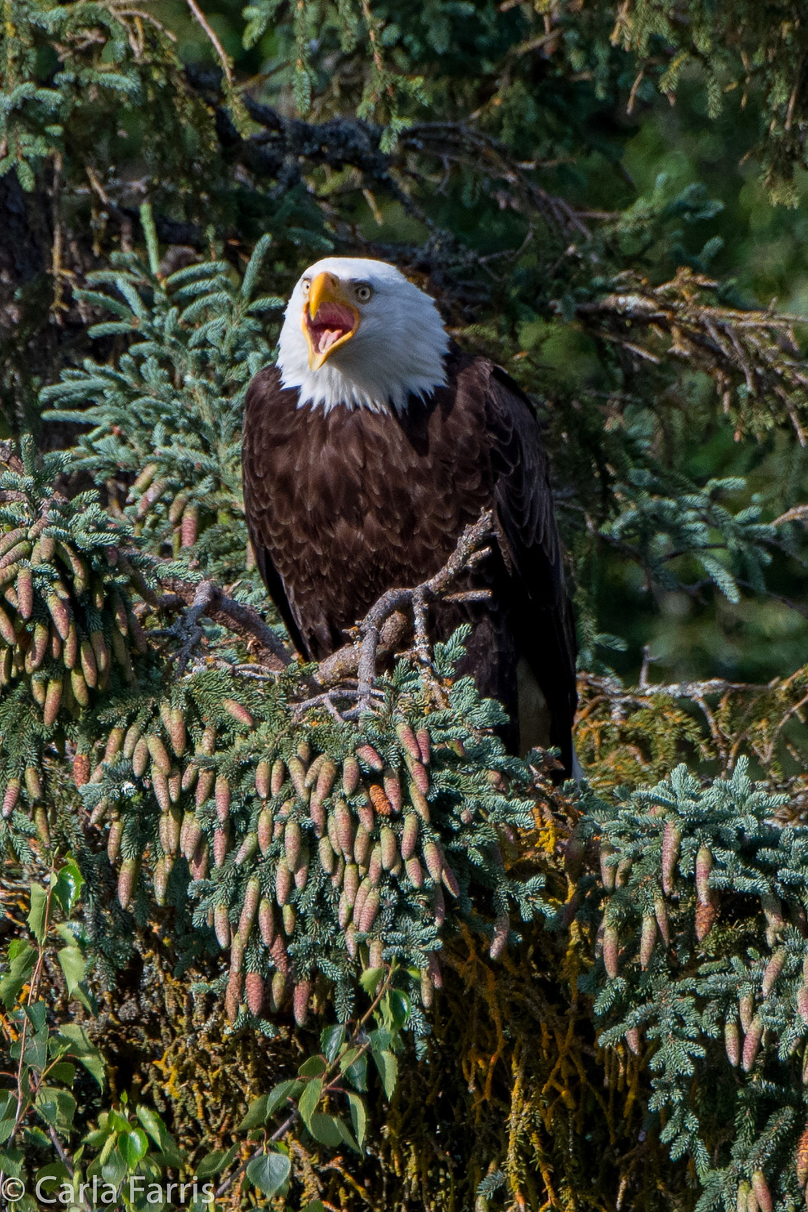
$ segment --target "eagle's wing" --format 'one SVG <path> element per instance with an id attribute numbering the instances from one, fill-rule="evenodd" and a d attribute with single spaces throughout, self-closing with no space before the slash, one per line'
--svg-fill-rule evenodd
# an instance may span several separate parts
<path id="1" fill-rule="evenodd" d="M 518 650 L 527 661 L 545 697 L 551 716 L 551 740 L 560 747 L 566 770 L 572 769 L 571 729 L 577 704 L 576 677 L 576 639 L 572 607 L 566 590 L 561 545 L 555 519 L 547 459 L 538 422 L 529 399 L 500 367 L 492 367 L 486 402 L 486 415 L 494 480 L 494 499 L 501 546 L 511 582 L 509 595 Z"/>
<path id="2" fill-rule="evenodd" d="M 267 431 L 274 394 L 282 391 L 279 373 L 275 367 L 269 367 L 254 377 L 247 391 L 243 432 L 242 465 L 245 512 L 249 535 L 258 568 L 272 600 L 278 610 L 296 649 L 307 659 L 310 655 L 296 620 L 281 577 L 272 559 L 269 529 L 273 512 L 271 489 L 266 477 L 267 462 L 262 456 L 262 450 L 271 439 Z"/>

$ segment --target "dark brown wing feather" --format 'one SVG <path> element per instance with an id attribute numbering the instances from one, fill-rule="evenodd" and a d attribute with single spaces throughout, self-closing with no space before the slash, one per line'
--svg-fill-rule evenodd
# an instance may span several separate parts
<path id="1" fill-rule="evenodd" d="M 566 590 L 562 552 L 555 517 L 547 458 L 533 406 L 518 386 L 500 367 L 492 367 L 491 384 L 487 397 L 487 422 L 491 441 L 495 507 L 511 583 L 508 592 L 512 610 L 512 623 L 517 650 L 527 661 L 546 698 L 550 713 L 552 743 L 560 747 L 566 770 L 572 770 L 571 731 L 577 704 L 575 627 L 571 603 Z"/>
<path id="2" fill-rule="evenodd" d="M 443 566 L 464 527 L 493 505 L 501 528 L 500 550 L 472 579 L 492 589 L 491 603 L 440 609 L 435 618 L 439 638 L 465 620 L 474 625 L 466 663 L 482 693 L 497 696 L 512 713 L 516 705 L 516 666 L 519 655 L 526 656 L 554 714 L 553 740 L 568 758 L 574 695 L 574 641 L 540 431 L 529 404 L 517 387 L 487 361 L 466 356 L 454 348 L 448 358 L 446 384 L 427 402 L 412 400 L 402 418 L 362 410 L 297 408 L 297 392 L 282 388 L 276 368 L 265 369 L 251 382 L 246 403 L 243 458 L 246 517 L 259 569 L 297 647 L 307 657 L 320 660 L 344 642 L 344 634 L 387 588 L 418 584 Z"/>

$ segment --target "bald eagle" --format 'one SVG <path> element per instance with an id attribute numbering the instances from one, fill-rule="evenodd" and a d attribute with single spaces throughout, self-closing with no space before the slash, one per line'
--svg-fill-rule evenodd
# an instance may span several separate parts
<path id="1" fill-rule="evenodd" d="M 449 338 L 434 301 L 392 265 L 369 259 L 332 257 L 313 264 L 297 282 L 285 312 L 276 364 L 259 371 L 248 388 L 244 426 L 243 471 L 246 517 L 258 568 L 300 654 L 321 661 L 345 642 L 344 634 L 388 588 L 417 586 L 442 568 L 465 527 L 487 509 L 494 511 L 497 539 L 492 554 L 469 575 L 469 585 L 490 590 L 488 600 L 436 606 L 431 617 L 436 639 L 444 639 L 463 621 L 473 626 L 460 673 L 471 673 L 481 694 L 498 698 L 511 718 L 505 742 L 524 753 L 531 745 L 558 746 L 567 774 L 573 766 L 571 731 L 576 704 L 575 637 L 541 431 L 529 399 L 503 370 L 485 358 L 466 355 Z"/>

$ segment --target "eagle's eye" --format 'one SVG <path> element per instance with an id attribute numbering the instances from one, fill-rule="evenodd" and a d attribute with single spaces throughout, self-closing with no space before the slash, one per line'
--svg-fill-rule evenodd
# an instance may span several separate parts
<path id="1" fill-rule="evenodd" d="M 304 279 L 302 283 L 302 290 L 304 297 L 308 295 L 310 291 L 311 283 L 309 279 Z"/>
<path id="2" fill-rule="evenodd" d="M 359 283 L 355 289 L 355 296 L 360 303 L 367 303 L 373 295 L 373 289 L 368 283 Z"/>

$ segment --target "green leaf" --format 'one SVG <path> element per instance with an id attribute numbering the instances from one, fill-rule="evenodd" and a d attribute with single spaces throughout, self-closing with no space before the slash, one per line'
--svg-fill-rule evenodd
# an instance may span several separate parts
<path id="1" fill-rule="evenodd" d="M 400 1030 L 405 1026 L 411 1011 L 411 1003 L 409 997 L 402 990 L 392 989 L 384 999 L 388 1004 L 389 1017 L 394 1030 Z"/>
<path id="2" fill-rule="evenodd" d="M 90 1041 L 84 1028 L 77 1024 L 62 1024 L 55 1035 L 51 1037 L 50 1046 L 51 1055 L 58 1054 L 68 1054 L 75 1058 L 95 1079 L 102 1089 L 105 1081 L 105 1064 L 102 1054 Z"/>
<path id="3" fill-rule="evenodd" d="M 349 1101 L 351 1120 L 356 1139 L 360 1148 L 363 1146 L 366 1133 L 367 1117 L 365 1106 L 363 1100 L 358 1094 L 351 1092 L 346 1092 Z"/>
<path id="4" fill-rule="evenodd" d="M 385 973 L 384 967 L 375 967 L 377 968 L 367 969 L 360 975 L 359 980 L 361 986 L 366 993 L 370 996 L 374 996 L 380 981 Z"/>
<path id="5" fill-rule="evenodd" d="M 361 1154 L 362 1150 L 359 1147 L 349 1127 L 341 1117 L 335 1117 L 337 1125 L 342 1137 L 343 1142 L 354 1151 Z"/>
<path id="6" fill-rule="evenodd" d="M 363 1091 L 367 1091 L 367 1070 L 368 1062 L 367 1053 L 361 1053 L 354 1062 L 345 1069 L 345 1077 L 356 1090 Z"/>
<path id="7" fill-rule="evenodd" d="M 335 1025 L 323 1030 L 320 1037 L 321 1047 L 328 1063 L 333 1063 L 337 1056 L 345 1038 L 345 1028 L 341 1025 Z"/>
<path id="8" fill-rule="evenodd" d="M 325 1208 L 321 1201 L 317 1200 L 313 1200 L 308 1203 L 300 1212 L 325 1212 Z"/>
<path id="9" fill-rule="evenodd" d="M 38 1000 L 25 1008 L 25 1014 L 30 1023 L 35 1035 L 40 1036 L 44 1036 L 46 1041 L 48 1033 L 46 1019 L 47 1008 L 44 1000 Z"/>
<path id="10" fill-rule="evenodd" d="M 354 1047 L 348 1049 L 340 1059 L 339 1067 L 341 1072 L 344 1073 L 351 1067 L 362 1053 L 362 1047 Z"/>
<path id="11" fill-rule="evenodd" d="M 148 1150 L 148 1140 L 146 1134 L 139 1128 L 135 1128 L 119 1135 L 118 1146 L 125 1161 L 130 1170 L 134 1170 Z"/>
<path id="12" fill-rule="evenodd" d="M 61 867 L 53 888 L 53 892 L 65 916 L 69 917 L 79 898 L 85 881 L 75 860 L 71 858 Z"/>
<path id="13" fill-rule="evenodd" d="M 35 1174 L 35 1187 L 37 1193 L 41 1192 L 47 1196 L 49 1202 L 63 1182 L 70 1182 L 70 1176 L 65 1165 L 60 1161 L 45 1163 Z M 52 1202 L 57 1203 L 56 1198 Z"/>
<path id="14" fill-rule="evenodd" d="M 130 1124 L 127 1118 L 113 1109 L 108 1116 L 108 1124 L 117 1134 L 124 1134 L 130 1130 Z"/>
<path id="15" fill-rule="evenodd" d="M 269 1092 L 267 1108 L 267 1118 L 281 1108 L 285 1106 L 288 1100 L 297 1098 L 303 1089 L 303 1084 L 295 1079 L 291 1079 L 278 1084 Z"/>
<path id="16" fill-rule="evenodd" d="M 219 1151 L 209 1154 L 194 1166 L 194 1171 L 199 1178 L 204 1178 L 224 1172 L 233 1162 L 238 1154 L 241 1144 L 237 1142 L 226 1152 Z"/>
<path id="17" fill-rule="evenodd" d="M 147 1133 L 158 1146 L 160 1150 L 160 1155 L 165 1164 L 177 1168 L 181 1167 L 184 1161 L 184 1156 L 159 1115 L 149 1107 L 139 1103 L 136 1109 L 136 1114 Z"/>
<path id="18" fill-rule="evenodd" d="M 240 1131 L 248 1131 L 263 1126 L 267 1119 L 269 1114 L 268 1108 L 270 1096 L 262 1095 L 252 1101 L 250 1104 L 247 1112 L 240 1123 L 238 1129 Z"/>
<path id="19" fill-rule="evenodd" d="M 16 1001 L 21 990 L 33 972 L 37 957 L 37 950 L 25 940 L 16 939 L 11 942 L 8 951 L 8 971 L 0 980 L 0 999 L 6 1008 L 10 1008 Z"/>
<path id="20" fill-rule="evenodd" d="M 166 1127 L 159 1115 L 146 1105 L 139 1104 L 136 1109 L 136 1114 L 146 1132 L 158 1146 L 162 1147 L 165 1138 L 169 1136 Z"/>
<path id="21" fill-rule="evenodd" d="M 50 1067 L 48 1073 L 49 1078 L 61 1081 L 68 1085 L 72 1085 L 75 1078 L 76 1068 L 73 1064 L 63 1061 L 59 1061 Z"/>
<path id="22" fill-rule="evenodd" d="M 113 1133 L 106 1129 L 99 1128 L 88 1133 L 83 1139 L 83 1143 L 94 1149 L 98 1149 L 104 1145 Z"/>
<path id="23" fill-rule="evenodd" d="M 298 1105 L 299 1112 L 306 1126 L 310 1128 L 312 1115 L 316 1108 L 322 1095 L 323 1086 L 323 1082 L 321 1078 L 313 1078 L 308 1083 L 300 1098 Z"/>
<path id="24" fill-rule="evenodd" d="M 25 1157 L 25 1153 L 23 1149 L 19 1148 L 11 1148 L 4 1150 L 0 1150 L 0 1169 L 7 1175 L 18 1177 L 22 1174 Z M 49 1136 L 44 1139 L 49 1142 Z"/>
<path id="25" fill-rule="evenodd" d="M 308 1058 L 300 1067 L 298 1071 L 300 1076 L 309 1077 L 314 1077 L 318 1076 L 324 1072 L 326 1068 L 326 1061 L 320 1056 L 315 1055 Z"/>
<path id="26" fill-rule="evenodd" d="M 71 1128 L 77 1104 L 75 1099 L 71 1093 L 60 1088 L 47 1086 L 43 1086 L 39 1089 L 34 1105 L 36 1110 L 47 1125 L 64 1134 Z"/>
<path id="27" fill-rule="evenodd" d="M 380 1075 L 386 1096 L 389 1100 L 393 1095 L 397 1082 L 398 1067 L 396 1058 L 392 1052 L 386 1050 L 382 1051 L 373 1050 L 373 1057 Z"/>
<path id="28" fill-rule="evenodd" d="M 37 883 L 32 883 L 30 887 L 30 908 L 27 921 L 32 933 L 36 939 L 38 944 L 42 945 L 47 931 L 48 903 L 48 895 L 46 890 Z"/>
<path id="29" fill-rule="evenodd" d="M 283 1154 L 274 1151 L 261 1154 L 251 1160 L 247 1167 L 246 1173 L 251 1182 L 268 1198 L 272 1198 L 288 1180 L 291 1169 L 290 1159 Z"/>
<path id="30" fill-rule="evenodd" d="M 331 1147 L 337 1147 L 344 1142 L 344 1135 L 337 1117 L 323 1113 L 316 1113 L 311 1116 L 311 1122 L 307 1125 L 313 1137 L 322 1144 Z"/>
<path id="31" fill-rule="evenodd" d="M 86 960 L 77 946 L 67 946 L 57 951 L 57 957 L 66 979 L 68 994 L 72 997 L 84 977 L 86 969 Z"/>
<path id="32" fill-rule="evenodd" d="M 102 1176 L 105 1182 L 109 1182 L 117 1186 L 123 1181 L 127 1174 L 128 1168 L 126 1161 L 120 1149 L 116 1147 L 112 1149 L 104 1161 L 100 1168 Z"/>
<path id="33" fill-rule="evenodd" d="M 4 1090 L 0 1092 L 0 1144 L 8 1139 L 14 1127 L 16 1117 L 17 1101 L 15 1095 L 10 1091 Z"/>
<path id="34" fill-rule="evenodd" d="M 28 1034 L 25 1041 L 23 1060 L 28 1067 L 41 1073 L 45 1069 L 47 1062 L 47 1035 L 39 1036 Z M 11 1054 L 15 1056 L 16 1048 L 11 1048 Z"/>

